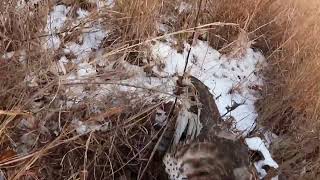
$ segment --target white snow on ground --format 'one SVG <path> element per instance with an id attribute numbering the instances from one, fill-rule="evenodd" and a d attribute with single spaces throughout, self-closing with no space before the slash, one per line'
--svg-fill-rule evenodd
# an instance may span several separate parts
<path id="1" fill-rule="evenodd" d="M 83 32 L 83 40 L 82 44 L 78 44 L 74 42 L 69 43 L 66 45 L 66 49 L 67 51 L 69 50 L 75 55 L 78 57 L 75 62 L 77 64 L 89 58 L 90 53 L 94 50 L 98 49 L 100 44 L 102 41 L 107 35 L 107 33 L 100 28 L 102 27 L 97 26 L 95 27 L 90 28 Z"/>
<path id="2" fill-rule="evenodd" d="M 78 16 L 77 17 L 78 19 L 82 19 L 88 17 L 90 14 L 91 13 L 87 11 L 80 8 L 79 8 L 76 13 L 77 13 Z"/>
<path id="3" fill-rule="evenodd" d="M 187 72 L 202 81 L 210 90 L 213 95 L 217 98 L 216 102 L 221 115 L 227 114 L 227 106 L 231 107 L 235 103 L 242 104 L 228 114 L 233 116 L 236 119 L 235 128 L 240 131 L 245 135 L 255 127 L 255 120 L 257 116 L 254 107 L 254 103 L 257 98 L 255 94 L 257 93 L 249 88 L 252 86 L 262 85 L 262 80 L 256 75 L 254 73 L 257 67 L 264 62 L 264 58 L 259 52 L 255 52 L 251 49 L 247 49 L 246 56 L 240 59 L 228 59 L 217 51 L 211 48 L 206 42 L 199 41 L 192 49 L 189 63 L 187 67 Z M 177 73 L 181 76 L 185 65 L 185 61 L 188 51 L 189 45 L 185 44 L 186 48 L 184 50 L 183 54 L 179 54 L 175 49 L 170 46 L 170 43 L 157 42 L 152 47 L 152 51 L 154 56 L 166 65 L 163 71 L 159 71 L 156 67 L 152 69 L 163 76 L 168 76 Z"/>
<path id="4" fill-rule="evenodd" d="M 16 8 L 19 9 L 21 9 L 25 7 L 26 6 L 33 6 L 41 2 L 43 0 L 19 0 L 18 2 L 17 0 L 17 4 Z"/>
<path id="5" fill-rule="evenodd" d="M 83 122 L 78 119 L 74 119 L 72 122 L 73 126 L 75 126 L 76 132 L 79 134 L 85 134 L 90 133 L 90 132 L 99 130 L 103 131 L 108 130 L 108 123 L 102 124 L 96 124 L 93 122 Z"/>
<path id="6" fill-rule="evenodd" d="M 135 95 L 136 98 L 144 98 L 146 102 L 150 102 L 155 98 L 172 98 L 173 90 L 175 86 L 176 78 L 163 78 L 147 77 L 147 74 L 143 70 L 143 68 L 132 65 L 122 60 L 109 62 L 106 59 L 102 60 L 97 57 L 98 62 L 97 63 L 105 66 L 105 70 L 111 70 L 115 62 L 121 65 L 123 69 L 129 77 L 126 79 L 109 84 L 104 84 L 102 80 L 97 76 L 96 65 L 89 62 L 89 56 L 93 53 L 92 50 L 99 50 L 99 47 L 102 41 L 107 35 L 107 31 L 103 29 L 98 23 L 88 23 L 85 28 L 81 29 L 82 33 L 79 37 L 81 43 L 69 42 L 65 44 L 64 53 L 69 54 L 71 53 L 76 56 L 76 59 L 67 59 L 64 55 L 51 69 L 57 74 L 62 73 L 61 79 L 63 83 L 80 83 L 80 84 L 68 86 L 65 91 L 68 99 L 65 105 L 70 108 L 74 105 L 86 99 L 102 100 L 104 96 L 110 95 L 115 92 L 125 92 L 128 94 Z M 67 14 L 69 7 L 59 5 L 54 7 L 53 11 L 48 15 L 50 16 L 46 30 L 51 33 L 57 32 L 63 27 L 66 20 L 73 17 L 68 17 Z M 105 127 L 98 124 L 87 124 L 76 119 L 72 122 L 77 132 L 81 134 L 99 130 Z M 83 21 L 90 16 L 90 12 L 78 8 L 77 13 L 77 19 L 74 19 L 75 23 L 72 25 L 76 25 Z M 55 43 L 48 43 L 47 48 L 56 49 L 60 47 L 60 40 L 58 36 L 53 35 L 49 37 L 54 40 Z M 88 84 L 88 82 L 94 83 L 94 82 L 103 84 L 97 85 L 96 86 L 94 91 L 88 91 L 84 89 Z M 71 72 L 67 72 L 65 65 L 68 63 L 75 65 L 75 70 Z M 97 51 L 96 55 L 101 57 L 101 52 Z M 112 3 L 110 1 L 105 3 Z"/>
<path id="7" fill-rule="evenodd" d="M 45 28 L 45 32 L 49 33 L 48 34 L 47 42 L 46 43 L 46 47 L 49 49 L 58 49 L 60 46 L 61 42 L 59 37 L 57 34 L 61 29 L 64 25 L 64 24 L 67 19 L 67 13 L 68 13 L 70 9 L 63 5 L 58 5 L 54 7 L 52 12 L 48 15 L 47 21 L 47 25 Z"/>
<path id="8" fill-rule="evenodd" d="M 13 51 L 11 52 L 4 53 L 1 57 L 2 57 L 2 59 L 8 60 L 6 59 L 10 59 L 14 56 L 15 52 Z"/>
<path id="9" fill-rule="evenodd" d="M 108 7 L 110 8 L 114 7 L 115 3 L 115 0 L 91 0 L 91 1 L 96 3 L 98 9 L 100 9 L 104 7 Z"/>
<path id="10" fill-rule="evenodd" d="M 192 5 L 188 3 L 182 1 L 179 6 L 178 8 L 178 12 L 181 13 L 185 11 L 190 11 L 192 7 Z"/>
<path id="11" fill-rule="evenodd" d="M 58 61 L 57 65 L 53 64 L 52 71 L 56 72 L 56 73 L 61 72 L 67 76 L 62 77 L 62 80 L 69 81 L 76 83 L 81 83 L 81 79 L 87 79 L 96 75 L 96 70 L 94 66 L 88 62 L 90 53 L 94 50 L 98 49 L 103 39 L 107 36 L 107 32 L 97 23 L 91 24 L 86 22 L 86 27 L 80 30 L 84 33 L 79 36 L 81 43 L 72 42 L 68 42 L 63 50 L 66 55 L 71 53 L 76 56 L 76 59 L 69 60 L 64 56 Z M 45 31 L 51 34 L 47 42 L 46 47 L 50 49 L 56 49 L 60 47 L 61 41 L 59 36 L 52 34 L 60 31 L 65 25 L 66 20 L 73 18 L 67 16 L 67 15 L 70 8 L 63 5 L 58 5 L 53 8 L 53 10 L 48 16 L 48 21 L 46 26 Z M 67 102 L 68 105 L 81 101 L 82 99 L 88 95 L 84 93 L 84 87 L 80 85 L 78 86 L 74 86 L 67 88 L 66 93 L 73 102 Z M 75 22 L 72 25 L 76 26 L 86 19 L 91 13 L 80 8 L 76 11 L 77 13 L 77 18 L 72 20 Z M 65 65 L 69 62 L 76 64 L 76 70 L 73 72 L 67 72 Z"/>
<path id="12" fill-rule="evenodd" d="M 162 99 L 172 100 L 173 96 L 172 96 L 175 85 L 174 83 L 175 81 L 170 78 L 166 78 L 160 79 L 152 77 L 146 77 L 146 73 L 140 68 L 136 66 L 124 62 L 123 64 L 127 66 L 124 70 L 130 74 L 130 71 L 133 71 L 131 77 L 124 80 L 120 80 L 110 84 L 101 84 L 96 86 L 96 90 L 89 92 L 85 91 L 84 86 L 80 85 L 70 86 L 66 91 L 69 100 L 67 102 L 67 107 L 71 107 L 76 104 L 80 102 L 85 98 L 94 100 L 98 101 L 102 101 L 104 96 L 111 95 L 117 92 L 125 92 L 127 95 L 127 97 L 132 96 L 136 99 L 143 99 L 146 103 L 150 103 L 152 101 L 157 98 Z M 97 77 L 94 77 L 95 74 L 93 66 L 87 63 L 85 64 L 83 63 L 78 65 L 79 70 L 75 73 L 71 73 L 65 81 L 66 82 L 71 83 L 83 82 L 85 86 L 89 80 L 91 76 L 91 82 L 103 82 Z M 82 122 L 77 119 L 75 119 L 73 123 L 77 132 L 80 134 L 88 133 L 92 131 L 107 129 L 106 128 L 108 124 L 104 126 L 97 124 L 87 124 L 86 122 Z M 130 103 L 135 104 L 133 101 Z M 92 76 L 95 79 L 93 81 Z"/>
<path id="13" fill-rule="evenodd" d="M 147 77 L 147 75 L 142 68 L 134 65 L 129 64 L 129 63 L 124 61 L 120 61 L 124 72 L 130 76 L 128 79 L 121 80 L 117 81 L 113 84 L 104 84 L 100 85 L 100 87 L 96 92 L 97 96 L 100 97 L 104 94 L 110 94 L 116 92 L 126 92 L 127 96 L 133 95 L 137 98 L 143 98 L 145 102 L 150 102 L 156 98 L 159 99 L 173 99 L 173 90 L 174 92 L 176 78 L 165 78 Z M 107 67 L 112 67 L 114 64 L 111 64 Z"/>
<path id="14" fill-rule="evenodd" d="M 36 77 L 34 73 L 31 73 L 25 77 L 24 81 L 28 87 L 37 87 L 38 85 L 37 81 L 38 81 L 37 75 Z"/>
<path id="15" fill-rule="evenodd" d="M 89 53 L 94 49 L 98 48 L 102 40 L 107 36 L 107 32 L 103 31 L 101 26 L 96 24 L 91 26 L 89 23 L 89 27 L 84 28 L 82 38 L 83 43 L 80 45 L 74 42 L 67 44 L 67 49 L 71 50 L 75 55 L 83 55 L 76 61 L 79 62 L 83 59 L 87 58 Z M 66 17 L 71 7 L 67 7 L 64 5 L 58 5 L 54 7 L 52 12 L 48 15 L 47 24 L 44 31 L 48 33 L 48 38 L 45 46 L 49 49 L 57 49 L 60 47 L 61 41 L 57 33 L 59 33 L 63 27 L 66 20 L 71 17 Z M 73 25 L 78 25 L 80 21 L 84 19 L 89 16 L 90 12 L 89 12 L 80 8 L 76 11 L 78 16 L 74 21 Z"/>
<path id="16" fill-rule="evenodd" d="M 71 42 L 65 44 L 64 53 L 67 54 L 73 53 L 76 57 L 76 59 L 69 60 L 64 56 L 56 63 L 53 64 L 50 70 L 56 74 L 62 73 L 64 75 L 60 78 L 66 82 L 83 83 L 83 80 L 94 77 L 97 73 L 95 67 L 88 62 L 90 53 L 94 50 L 98 49 L 103 39 L 107 36 L 107 32 L 97 23 L 86 23 L 86 27 L 80 30 L 84 33 L 80 35 L 81 43 Z M 47 24 L 44 30 L 48 33 L 48 37 L 44 46 L 45 49 L 51 49 L 56 50 L 61 46 L 61 41 L 57 33 L 59 33 L 65 25 L 66 20 L 73 20 L 72 26 L 79 25 L 81 21 L 84 21 L 91 13 L 80 8 L 77 11 L 77 18 L 69 17 L 68 13 L 71 8 L 64 5 L 58 5 L 54 7 L 52 12 L 48 15 Z M 91 94 L 86 94 L 84 85 L 79 85 L 77 86 L 72 86 L 66 89 L 66 93 L 69 99 L 66 103 L 67 107 L 71 107 L 82 100 L 86 97 L 91 96 Z M 82 134 L 97 130 L 100 130 L 106 126 L 95 124 L 87 124 L 76 119 L 72 122 L 78 133 Z M 68 72 L 65 66 L 68 63 L 72 63 L 76 66 L 76 70 L 72 72 Z M 35 82 L 28 75 L 26 81 L 29 82 L 29 86 L 36 86 Z"/>
<path id="17" fill-rule="evenodd" d="M 84 63 L 78 64 L 78 70 L 69 74 L 63 81 L 73 84 L 71 83 L 78 83 L 82 82 L 85 84 L 89 81 L 93 82 L 102 83 L 97 86 L 95 91 L 87 92 L 84 91 L 84 86 L 80 85 L 74 86 L 69 87 L 66 92 L 69 98 L 79 102 L 86 97 L 97 99 L 101 99 L 105 96 L 111 94 L 115 92 L 125 92 L 129 95 L 133 95 L 137 98 L 143 98 L 147 102 L 151 102 L 155 98 L 160 98 L 165 99 L 172 98 L 173 91 L 175 86 L 175 79 L 169 78 L 163 78 L 161 79 L 153 77 L 148 77 L 141 67 L 134 66 L 124 61 L 119 64 L 121 64 L 124 72 L 129 75 L 128 79 L 120 80 L 113 83 L 103 84 L 103 82 L 99 77 L 95 77 L 96 73 L 95 67 L 88 63 Z M 111 68 L 115 63 L 111 63 L 105 68 Z"/>
<path id="18" fill-rule="evenodd" d="M 262 167 L 266 165 L 271 166 L 269 167 L 277 168 L 279 167 L 277 163 L 272 159 L 271 155 L 268 150 L 261 138 L 257 137 L 252 137 L 254 138 L 246 138 L 245 141 L 249 148 L 250 149 L 252 150 L 261 152 L 262 156 L 264 157 L 264 159 L 259 161 L 254 164 L 261 178 L 267 175 L 267 173 Z"/>

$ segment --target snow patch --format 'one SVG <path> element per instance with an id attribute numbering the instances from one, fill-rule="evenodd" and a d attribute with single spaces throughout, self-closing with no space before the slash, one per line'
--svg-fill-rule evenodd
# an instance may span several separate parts
<path id="1" fill-rule="evenodd" d="M 99 124 L 91 122 L 85 122 L 81 121 L 78 119 L 74 119 L 72 122 L 72 124 L 75 128 L 76 132 L 81 135 L 96 131 L 106 131 L 108 128 L 108 123 L 103 124 Z"/>
<path id="2" fill-rule="evenodd" d="M 101 27 L 97 26 L 95 27 L 89 28 L 87 31 L 83 33 L 83 42 L 82 44 L 78 44 L 74 42 L 68 43 L 66 46 L 66 52 L 72 52 L 75 56 L 76 54 L 77 58 L 75 62 L 77 64 L 83 62 L 84 60 L 88 60 L 89 56 L 92 51 L 92 50 L 96 50 L 98 49 L 100 44 L 102 41 L 107 35 L 105 31 L 103 31 Z"/>
<path id="3" fill-rule="evenodd" d="M 24 80 L 25 83 L 26 81 L 26 85 L 29 87 L 37 87 L 38 85 L 37 80 L 38 82 L 38 79 L 36 75 L 34 74 L 36 73 L 31 73 L 27 75 L 26 76 Z"/>
<path id="4" fill-rule="evenodd" d="M 134 94 L 138 98 L 144 98 L 145 102 L 150 102 L 155 99 L 168 99 L 173 98 L 173 90 L 174 92 L 176 78 L 161 78 L 161 79 L 154 77 L 147 77 L 146 73 L 144 72 L 142 68 L 132 65 L 126 62 L 122 62 L 122 64 L 125 69 L 124 71 L 131 76 L 126 79 L 118 81 L 113 84 L 101 84 L 97 94 L 109 94 L 113 92 L 126 92 L 127 95 Z M 112 64 L 108 65 L 112 67 Z"/>
<path id="5" fill-rule="evenodd" d="M 89 12 L 80 8 L 77 10 L 77 15 L 79 16 L 76 16 L 80 19 L 82 19 L 87 17 L 91 14 Z"/>
<path id="6" fill-rule="evenodd" d="M 12 52 L 7 52 L 2 55 L 2 59 L 3 59 L 7 60 L 12 58 L 14 56 L 15 52 L 16 51 L 10 51 Z"/>
<path id="7" fill-rule="evenodd" d="M 126 79 L 114 81 L 111 83 L 109 82 L 104 84 L 105 81 L 96 76 L 96 70 L 94 66 L 86 62 L 77 65 L 78 69 L 76 72 L 70 73 L 63 79 L 64 82 L 72 84 L 75 83 L 79 83 L 74 85 L 68 86 L 66 90 L 66 94 L 69 100 L 67 102 L 67 107 L 71 107 L 75 104 L 81 101 L 85 98 L 92 99 L 99 101 L 106 96 L 117 93 L 125 93 L 128 97 L 132 96 L 134 100 L 135 99 L 144 99 L 145 102 L 151 102 L 155 99 L 173 99 L 174 96 L 172 95 L 175 87 L 175 79 L 169 78 L 164 78 L 160 79 L 155 77 L 147 77 L 146 73 L 143 70 L 143 68 L 132 65 L 127 62 L 123 61 L 124 62 L 116 62 L 122 65 L 123 70 L 129 77 Z M 95 82 L 99 84 L 94 84 L 95 90 L 85 91 L 85 86 L 87 86 L 88 82 L 94 83 Z M 111 62 L 105 69 L 110 69 L 115 65 Z"/>
<path id="8" fill-rule="evenodd" d="M 91 76 L 91 77 L 96 74 L 96 69 L 90 64 L 86 62 L 82 63 L 78 65 L 78 69 L 77 73 L 78 79 L 81 79 L 86 78 Z"/>
<path id="9" fill-rule="evenodd" d="M 43 0 L 21 0 L 17 1 L 16 9 L 17 8 L 18 10 L 26 7 L 27 6 L 33 6 L 41 2 Z"/>
<path id="10" fill-rule="evenodd" d="M 190 11 L 192 7 L 192 5 L 186 2 L 182 1 L 179 6 L 178 8 L 178 12 L 181 13 L 186 11 Z"/>
<path id="11" fill-rule="evenodd" d="M 100 9 L 107 6 L 107 7 L 112 8 L 115 6 L 115 1 L 113 0 L 96 0 L 96 2 L 98 9 Z"/>
<path id="12" fill-rule="evenodd" d="M 97 74 L 96 67 L 89 63 L 89 58 L 93 50 L 98 50 L 101 43 L 103 39 L 107 36 L 107 32 L 97 23 L 93 23 L 86 23 L 84 27 L 80 30 L 83 32 L 78 36 L 79 43 L 73 42 L 69 42 L 65 44 L 65 48 L 62 49 L 66 55 L 71 54 L 71 53 L 76 56 L 75 59 L 68 60 L 65 56 L 62 56 L 60 60 L 52 65 L 50 69 L 54 74 L 59 75 L 60 72 L 64 75 L 61 79 L 66 83 L 78 83 L 80 84 L 69 86 L 65 90 L 68 100 L 66 103 L 67 107 L 71 107 L 81 101 L 86 97 L 90 97 L 96 92 L 86 92 L 84 88 L 88 86 L 87 83 L 89 78 L 93 77 Z M 70 8 L 64 5 L 58 5 L 54 7 L 52 12 L 48 15 L 47 24 L 45 30 L 49 35 L 47 39 L 47 43 L 44 45 L 48 49 L 52 49 L 56 50 L 60 47 L 61 41 L 59 37 L 56 33 L 59 33 L 64 26 L 67 20 L 72 20 L 72 25 L 75 26 L 79 25 L 80 23 L 90 16 L 90 12 L 87 11 L 80 8 L 76 10 L 77 18 L 69 17 L 68 15 Z M 69 63 L 76 66 L 75 71 L 67 72 L 66 65 Z M 66 34 L 61 34 L 62 37 Z"/>
<path id="13" fill-rule="evenodd" d="M 47 41 L 46 43 L 46 47 L 49 49 L 58 49 L 60 46 L 61 42 L 59 37 L 57 34 L 62 28 L 63 27 L 65 22 L 67 19 L 67 15 L 70 9 L 71 8 L 68 8 L 64 5 L 58 5 L 54 7 L 53 10 L 48 16 L 47 20 L 47 24 L 45 28 L 45 32 L 48 33 Z"/>
<path id="14" fill-rule="evenodd" d="M 262 85 L 262 81 L 259 76 L 255 75 L 258 65 L 264 61 L 264 57 L 259 52 L 255 52 L 251 49 L 247 49 L 246 56 L 241 59 L 229 59 L 210 47 L 207 42 L 202 41 L 198 41 L 197 45 L 192 47 L 191 54 L 187 68 L 187 73 L 194 76 L 203 82 L 209 89 L 212 94 L 217 98 L 216 102 L 221 115 L 230 115 L 234 117 L 236 121 L 234 127 L 245 135 L 251 131 L 255 126 L 255 121 L 257 114 L 255 110 L 254 103 L 257 99 L 256 92 L 250 89 L 250 87 Z M 175 74 L 182 75 L 185 64 L 185 60 L 187 56 L 190 45 L 185 43 L 185 48 L 182 54 L 178 53 L 177 50 L 173 49 L 170 43 L 166 43 L 158 41 L 151 48 L 154 57 L 165 64 L 165 68 L 160 72 L 155 66 L 153 70 L 162 76 L 171 76 Z M 227 110 L 236 105 L 239 105 L 230 112 Z"/>
<path id="15" fill-rule="evenodd" d="M 274 168 L 278 168 L 279 167 L 277 163 L 272 159 L 271 155 L 261 138 L 257 137 L 252 137 L 254 138 L 246 138 L 245 141 L 249 148 L 250 149 L 254 151 L 259 151 L 263 155 L 264 159 L 259 161 L 254 164 L 258 172 L 260 177 L 262 178 L 267 175 L 267 173 L 263 168 L 263 166 L 267 165 Z"/>

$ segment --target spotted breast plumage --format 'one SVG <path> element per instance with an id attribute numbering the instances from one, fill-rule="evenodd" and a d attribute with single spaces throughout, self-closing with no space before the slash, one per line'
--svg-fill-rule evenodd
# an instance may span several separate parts
<path id="1" fill-rule="evenodd" d="M 191 76 L 191 82 L 180 95 L 187 96 L 191 102 L 186 103 L 187 104 L 187 110 L 196 114 L 199 119 L 195 120 L 193 118 L 186 120 L 176 118 L 176 122 L 171 124 L 168 131 L 165 134 L 162 144 L 166 144 L 167 150 L 163 158 L 163 164 L 170 180 L 180 180 L 184 179 L 193 180 L 248 180 L 252 178 L 249 172 L 249 160 L 247 148 L 245 146 L 240 140 L 233 137 L 231 133 L 223 130 L 220 125 L 221 124 L 219 112 L 214 100 L 207 87 L 200 81 Z M 177 129 L 177 128 L 185 127 L 183 133 L 176 133 L 182 131 Z M 194 132 L 200 131 L 198 134 L 191 133 L 194 129 Z M 179 124 L 188 124 L 183 127 Z M 187 121 L 187 123 L 180 122 L 178 121 Z M 196 124 L 201 123 L 201 127 Z M 230 134 L 230 136 L 225 136 L 226 134 Z M 195 127 L 189 127 L 195 125 Z"/>

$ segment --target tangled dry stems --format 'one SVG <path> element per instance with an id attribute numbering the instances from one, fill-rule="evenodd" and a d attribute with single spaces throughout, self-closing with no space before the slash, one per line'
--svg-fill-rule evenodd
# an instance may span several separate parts
<path id="1" fill-rule="evenodd" d="M 94 133 L 78 136 L 70 126 L 72 119 L 76 116 L 82 119 L 88 119 L 93 114 L 85 114 L 91 102 L 85 102 L 78 109 L 64 110 L 59 108 L 48 94 L 64 95 L 59 91 L 57 78 L 48 72 L 48 65 L 57 59 L 53 53 L 42 51 L 41 39 L 44 35 L 42 31 L 46 21 L 46 16 L 53 4 L 48 1 L 38 8 L 35 15 L 28 14 L 32 7 L 17 12 L 15 8 L 16 1 L 1 1 L 0 48 L 1 54 L 12 51 L 16 51 L 10 62 L 0 58 L 0 110 L 1 124 L 0 128 L 1 152 L 0 160 L 1 168 L 6 167 L 6 174 L 13 179 L 49 177 L 63 179 L 87 178 L 106 179 L 125 175 L 130 176 L 130 171 L 139 173 L 148 160 L 158 130 L 151 128 L 150 120 L 153 104 L 142 104 L 141 109 L 124 106 L 124 110 L 109 118 L 116 128 L 102 133 Z M 262 99 L 256 104 L 261 124 L 270 128 L 281 137 L 273 146 L 273 152 L 280 165 L 281 172 L 290 179 L 317 179 L 320 175 L 319 139 L 320 119 L 320 86 L 319 59 L 320 55 L 319 42 L 319 2 L 311 1 L 306 5 L 302 0 L 292 0 L 284 2 L 279 0 L 242 1 L 222 0 L 204 0 L 199 25 L 217 22 L 234 23 L 238 26 L 209 26 L 199 38 L 209 41 L 212 46 L 228 54 L 230 45 L 238 39 L 239 29 L 244 30 L 253 47 L 262 50 L 270 66 L 264 70 L 266 80 Z M 105 9 L 103 15 L 92 15 L 91 20 L 100 17 L 110 20 L 104 23 L 113 27 L 109 37 L 102 45 L 108 52 L 127 53 L 127 61 L 137 62 L 142 51 L 146 55 L 139 43 L 164 35 L 155 29 L 157 21 L 168 24 L 171 32 L 182 32 L 173 34 L 179 40 L 190 40 L 191 31 L 186 30 L 192 27 L 196 12 L 199 1 L 188 1 L 192 6 L 191 11 L 179 13 L 176 8 L 181 1 L 140 0 L 134 1 L 118 0 L 113 10 Z M 10 147 L 25 132 L 34 133 L 38 140 L 32 147 L 32 152 L 17 157 Z M 39 88 L 27 88 L 23 79 L 31 72 L 38 74 L 42 81 Z M 48 104 L 33 112 L 31 102 L 43 97 Z M 18 126 L 20 120 L 33 117 L 33 126 L 22 130 Z M 82 1 L 69 1 L 71 6 L 83 6 Z M 62 129 L 50 127 L 52 123 L 59 121 Z M 26 49 L 25 63 L 21 63 L 22 49 Z M 60 131 L 60 135 L 54 136 L 54 128 Z M 135 117 L 132 122 L 126 123 L 131 117 Z M 151 177 L 149 170 L 146 177 Z M 164 17 L 174 17 L 174 20 Z M 104 104 L 105 108 L 112 107 Z M 154 177 L 161 176 L 154 173 Z"/>

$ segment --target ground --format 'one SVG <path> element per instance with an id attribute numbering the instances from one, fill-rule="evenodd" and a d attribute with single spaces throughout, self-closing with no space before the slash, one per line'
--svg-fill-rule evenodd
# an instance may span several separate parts
<path id="1" fill-rule="evenodd" d="M 286 4 L 275 0 L 254 2 L 246 0 L 240 4 L 229 0 L 218 1 L 210 0 L 164 2 L 159 0 L 148 0 L 130 1 L 78 0 L 32 1 L 16 0 L 1 2 L 0 51 L 1 100 L 0 105 L 0 178 L 15 179 L 29 178 L 84 179 L 101 179 L 137 177 L 161 177 L 153 173 L 152 156 L 156 142 L 167 123 L 172 102 L 177 98 L 177 120 L 182 122 L 175 127 L 179 134 L 193 123 L 201 127 L 196 120 L 199 114 L 187 112 L 189 102 L 177 95 L 176 88 L 180 76 L 194 76 L 207 86 L 216 103 L 227 130 L 243 140 L 252 153 L 251 163 L 255 168 L 257 178 L 319 178 L 319 116 L 319 62 L 315 60 L 319 55 L 317 14 L 316 7 L 320 7 L 316 2 L 304 7 L 299 0 L 292 0 Z M 303 26 L 308 29 L 307 33 L 297 26 Z M 187 77 L 182 83 L 190 83 Z M 190 134 L 198 134 L 191 129 Z"/>

